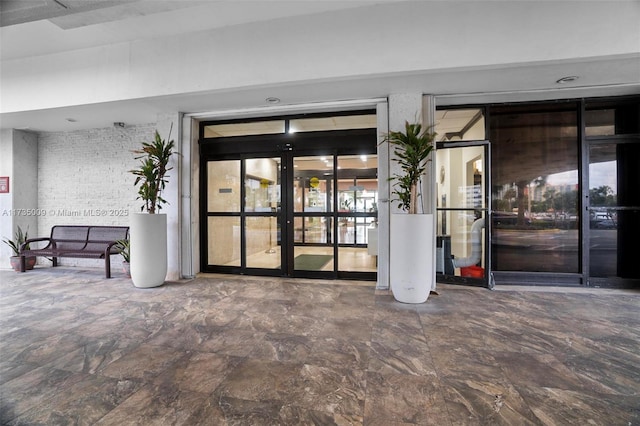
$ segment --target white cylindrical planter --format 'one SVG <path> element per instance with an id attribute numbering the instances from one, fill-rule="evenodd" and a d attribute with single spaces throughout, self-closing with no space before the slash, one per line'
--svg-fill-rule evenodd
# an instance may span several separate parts
<path id="1" fill-rule="evenodd" d="M 141 288 L 148 288 L 160 286 L 165 282 L 167 271 L 167 214 L 132 213 L 130 227 L 130 268 L 131 276 L 134 286 Z"/>
<path id="2" fill-rule="evenodd" d="M 395 299 L 403 303 L 422 303 L 427 300 L 435 280 L 433 257 L 435 244 L 434 237 L 434 216 L 430 214 L 392 214 L 390 228 L 390 286 Z"/>

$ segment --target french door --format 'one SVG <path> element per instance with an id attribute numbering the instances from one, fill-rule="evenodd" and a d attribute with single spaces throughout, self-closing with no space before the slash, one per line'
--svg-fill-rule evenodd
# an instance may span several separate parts
<path id="1" fill-rule="evenodd" d="M 377 166 L 375 130 L 374 131 L 316 132 L 310 134 L 267 136 L 259 138 L 219 138 L 201 143 L 201 271 L 300 277 L 375 279 L 377 267 L 376 256 L 370 249 L 368 240 L 376 237 L 377 211 Z"/>
<path id="2" fill-rule="evenodd" d="M 588 250 L 585 254 L 588 267 L 588 278 L 590 286 L 611 286 L 640 287 L 640 269 L 636 263 L 640 234 L 640 136 L 615 136 L 600 138 L 588 138 L 588 191 L 585 195 L 586 217 L 584 224 Z"/>
<path id="3" fill-rule="evenodd" d="M 468 142 L 438 142 L 436 153 L 436 209 L 437 215 L 436 272 L 438 282 L 493 287 L 490 268 L 490 214 L 491 210 L 489 193 L 490 181 L 489 165 L 490 161 L 490 145 L 488 141 L 472 141 Z"/>

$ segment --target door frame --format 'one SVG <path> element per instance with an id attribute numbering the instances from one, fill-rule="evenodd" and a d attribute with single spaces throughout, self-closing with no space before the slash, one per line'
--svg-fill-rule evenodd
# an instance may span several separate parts
<path id="1" fill-rule="evenodd" d="M 591 220 L 590 216 L 592 209 L 590 205 L 590 151 L 592 146 L 608 144 L 640 144 L 640 134 L 618 134 L 620 135 L 598 136 L 585 136 L 584 141 L 584 151 L 582 156 L 582 182 L 581 180 L 582 192 L 581 196 L 582 202 L 581 216 L 582 252 L 581 257 L 583 282 L 589 287 L 628 288 L 640 288 L 640 279 L 617 277 L 597 277 L 591 276 Z M 614 210 L 618 211 L 631 209 L 634 210 L 640 210 L 640 206 L 622 206 L 616 205 Z"/>
<path id="2" fill-rule="evenodd" d="M 495 284 L 491 267 L 491 227 L 492 221 L 491 198 L 491 146 L 489 140 L 470 140 L 468 141 L 442 141 L 436 143 L 436 152 L 441 150 L 461 148 L 479 147 L 483 147 L 484 151 L 484 159 L 483 163 L 484 171 L 484 207 L 476 208 L 436 207 L 436 214 L 438 217 L 440 212 L 465 211 L 473 212 L 477 211 L 481 211 L 485 220 L 485 224 L 483 232 L 484 240 L 484 251 L 482 257 L 485 267 L 485 272 L 482 278 L 465 277 L 441 273 L 436 273 L 437 282 L 442 283 L 484 287 L 492 289 Z M 435 170 L 440 170 L 441 165 L 435 163 Z M 440 229 L 438 229 L 436 234 L 440 233 Z M 439 222 L 437 217 L 436 221 Z"/>
<path id="3" fill-rule="evenodd" d="M 200 162 L 200 268 L 201 272 L 212 272 L 266 276 L 302 277 L 307 278 L 375 280 L 377 272 L 362 272 L 340 271 L 335 266 L 333 271 L 302 271 L 293 269 L 294 248 L 293 175 L 293 157 L 331 155 L 334 159 L 333 172 L 337 171 L 336 162 L 339 155 L 377 154 L 377 128 L 366 129 L 340 130 L 241 136 L 205 138 L 202 133 L 199 140 Z M 207 211 L 207 165 L 209 161 L 228 160 L 244 160 L 250 158 L 274 158 L 281 157 L 281 208 L 278 215 L 280 221 L 282 261 L 279 269 L 247 268 L 245 262 L 245 250 L 246 244 L 244 226 L 241 226 L 241 266 L 208 265 L 208 227 L 207 218 L 212 215 Z M 337 231 L 337 220 L 332 222 L 334 239 L 334 259 L 337 259 L 338 250 Z M 246 213 L 242 202 L 241 212 L 222 216 L 240 216 L 242 225 Z M 337 173 L 334 174 L 332 191 L 337 195 Z M 241 185 L 241 199 L 244 200 L 244 185 Z M 334 216 L 340 214 L 336 211 L 324 213 Z M 203 121 L 201 128 L 212 123 Z M 285 117 L 286 120 L 297 117 Z M 241 176 L 244 169 L 241 165 Z"/>

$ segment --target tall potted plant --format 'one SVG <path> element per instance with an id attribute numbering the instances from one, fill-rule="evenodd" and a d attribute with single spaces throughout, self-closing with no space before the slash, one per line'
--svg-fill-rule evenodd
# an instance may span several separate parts
<path id="1" fill-rule="evenodd" d="M 424 128 L 420 123 L 405 122 L 405 131 L 391 131 L 385 137 L 383 142 L 388 142 L 393 149 L 394 159 L 400 167 L 401 173 L 394 174 L 390 180 L 395 182 L 393 193 L 398 204 L 398 208 L 406 213 L 391 214 L 390 243 L 390 271 L 391 287 L 395 300 L 406 303 L 422 303 L 427 300 L 435 280 L 433 260 L 434 240 L 434 214 L 418 214 L 421 181 L 426 171 L 426 165 L 434 148 L 435 133 L 431 131 L 431 127 Z"/>
<path id="2" fill-rule="evenodd" d="M 136 287 L 144 288 L 157 287 L 164 283 L 167 272 L 167 215 L 159 212 L 167 201 L 161 196 L 169 177 L 166 173 L 172 169 L 168 164 L 174 152 L 174 140 L 164 140 L 156 130 L 153 142 L 143 142 L 141 149 L 133 151 L 137 156 L 135 158 L 140 161 L 138 168 L 129 171 L 136 176 L 134 185 L 138 187 L 138 199 L 142 199 L 141 213 L 132 213 L 130 228 L 130 249 L 131 259 L 130 268 L 132 281 Z"/>

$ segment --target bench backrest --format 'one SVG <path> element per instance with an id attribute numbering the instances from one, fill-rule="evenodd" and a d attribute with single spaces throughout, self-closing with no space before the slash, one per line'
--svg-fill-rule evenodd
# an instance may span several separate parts
<path id="1" fill-rule="evenodd" d="M 88 241 L 85 250 L 96 251 L 103 251 L 107 248 L 108 244 L 118 240 L 127 239 L 129 229 L 128 227 L 114 226 L 89 226 Z M 118 253 L 118 249 L 112 249 L 111 253 Z"/>
<path id="2" fill-rule="evenodd" d="M 56 244 L 56 248 L 60 250 L 73 251 L 79 251 L 83 250 L 90 251 L 103 251 L 107 248 L 108 244 L 121 239 L 128 239 L 129 228 L 125 226 L 87 226 L 65 225 L 54 225 L 51 231 L 51 238 Z M 114 249 L 112 253 L 118 253 L 118 250 Z"/>
<path id="3" fill-rule="evenodd" d="M 52 227 L 51 234 L 51 239 L 55 241 L 57 249 L 68 250 L 82 250 L 86 245 L 87 238 L 89 231 L 89 226 L 69 226 L 65 225 L 63 226 L 57 225 Z"/>

